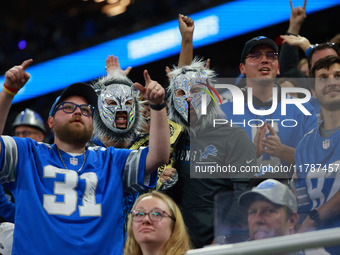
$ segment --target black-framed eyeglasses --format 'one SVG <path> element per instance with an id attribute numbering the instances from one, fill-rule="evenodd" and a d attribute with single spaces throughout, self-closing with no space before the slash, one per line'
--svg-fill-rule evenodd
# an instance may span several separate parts
<path id="1" fill-rule="evenodd" d="M 82 115 L 87 116 L 93 116 L 94 111 L 94 107 L 91 105 L 87 104 L 83 104 L 79 105 L 72 102 L 62 102 L 55 108 L 54 115 L 58 110 L 62 110 L 61 109 L 66 113 L 70 114 L 74 112 L 77 108 L 78 106 L 81 111 Z"/>
<path id="2" fill-rule="evenodd" d="M 134 210 L 132 211 L 131 212 L 132 220 L 135 222 L 139 222 L 143 221 L 144 217 L 147 215 L 152 222 L 157 222 L 161 221 L 163 217 L 167 217 L 171 218 L 174 222 L 176 222 L 176 218 L 172 216 L 165 211 L 159 210 L 154 210 L 148 213 L 138 210 Z"/>
<path id="3" fill-rule="evenodd" d="M 258 51 L 256 51 L 251 53 L 245 58 L 250 58 L 254 60 L 258 60 L 258 59 L 262 58 L 263 54 L 264 55 L 268 58 L 266 59 L 273 60 L 277 60 L 278 58 L 278 53 L 273 51 L 264 52 Z"/>

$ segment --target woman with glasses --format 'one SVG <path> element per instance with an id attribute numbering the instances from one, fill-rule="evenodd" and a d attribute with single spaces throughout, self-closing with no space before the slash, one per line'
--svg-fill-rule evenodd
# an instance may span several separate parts
<path id="1" fill-rule="evenodd" d="M 153 192 L 144 194 L 138 198 L 129 216 L 128 223 L 128 235 L 124 251 L 124 255 L 146 255 L 150 254 L 155 255 L 176 255 L 185 254 L 185 252 L 191 248 L 190 242 L 181 213 L 177 205 L 171 198 L 164 194 L 156 191 L 151 191 Z"/>

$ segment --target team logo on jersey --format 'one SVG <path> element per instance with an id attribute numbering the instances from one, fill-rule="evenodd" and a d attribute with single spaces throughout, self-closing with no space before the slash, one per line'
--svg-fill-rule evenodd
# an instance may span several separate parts
<path id="1" fill-rule="evenodd" d="M 70 164 L 75 166 L 78 165 L 78 158 L 73 157 L 71 158 L 70 159 Z"/>
<path id="2" fill-rule="evenodd" d="M 203 151 L 199 150 L 200 152 L 200 162 L 203 159 L 208 159 L 206 158 L 210 155 L 215 156 L 217 156 L 217 152 L 216 154 L 217 150 L 216 147 L 212 145 L 210 145 L 206 147 L 203 153 L 201 152 Z"/>
<path id="3" fill-rule="evenodd" d="M 330 146 L 330 141 L 331 140 L 327 139 L 323 141 L 322 145 L 323 149 L 328 149 Z"/>

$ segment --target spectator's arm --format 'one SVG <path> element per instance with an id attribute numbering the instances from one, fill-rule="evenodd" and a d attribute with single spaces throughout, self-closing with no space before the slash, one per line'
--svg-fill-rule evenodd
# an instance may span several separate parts
<path id="1" fill-rule="evenodd" d="M 150 126 L 149 151 L 146 159 L 145 174 L 149 174 L 154 171 L 156 171 L 159 166 L 168 162 L 169 157 L 170 153 L 170 134 L 165 104 L 165 91 L 163 87 L 157 82 L 152 80 L 146 69 L 144 72 L 145 85 L 144 88 L 141 84 L 137 83 L 134 84 L 137 89 L 142 93 L 143 97 L 149 101 L 150 105 L 150 116 L 151 122 Z"/>
<path id="2" fill-rule="evenodd" d="M 193 20 L 189 17 L 179 14 L 178 18 L 179 26 L 180 31 L 182 39 L 180 56 L 179 57 L 178 66 L 180 67 L 186 65 L 190 65 L 193 59 L 193 40 L 194 24 Z"/>
<path id="3" fill-rule="evenodd" d="M 324 204 L 317 209 L 321 223 L 327 221 L 329 221 L 335 218 L 338 218 L 340 214 L 340 191 L 337 191 L 334 196 Z M 313 220 L 311 220 L 309 216 L 303 221 L 298 230 L 299 233 L 314 230 L 318 227 L 316 222 Z"/>
<path id="4" fill-rule="evenodd" d="M 0 94 L 0 107 L 1 111 L 0 118 L 0 135 L 2 135 L 7 118 L 11 105 L 13 99 L 15 95 L 26 83 L 30 79 L 30 74 L 26 72 L 26 68 L 34 61 L 31 59 L 24 61 L 21 65 L 15 66 L 8 70 L 5 74 L 5 83 L 3 88 Z M 1 151 L 1 143 L 0 145 L 0 153 Z"/>

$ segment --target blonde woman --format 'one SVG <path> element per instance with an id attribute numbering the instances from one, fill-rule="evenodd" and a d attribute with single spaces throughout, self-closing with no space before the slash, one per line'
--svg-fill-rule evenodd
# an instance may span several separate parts
<path id="1" fill-rule="evenodd" d="M 153 190 L 152 192 L 144 194 L 137 199 L 129 216 L 128 223 L 128 235 L 124 251 L 124 255 L 181 255 L 191 248 L 190 242 L 181 213 L 178 207 L 171 198 L 164 194 Z"/>

